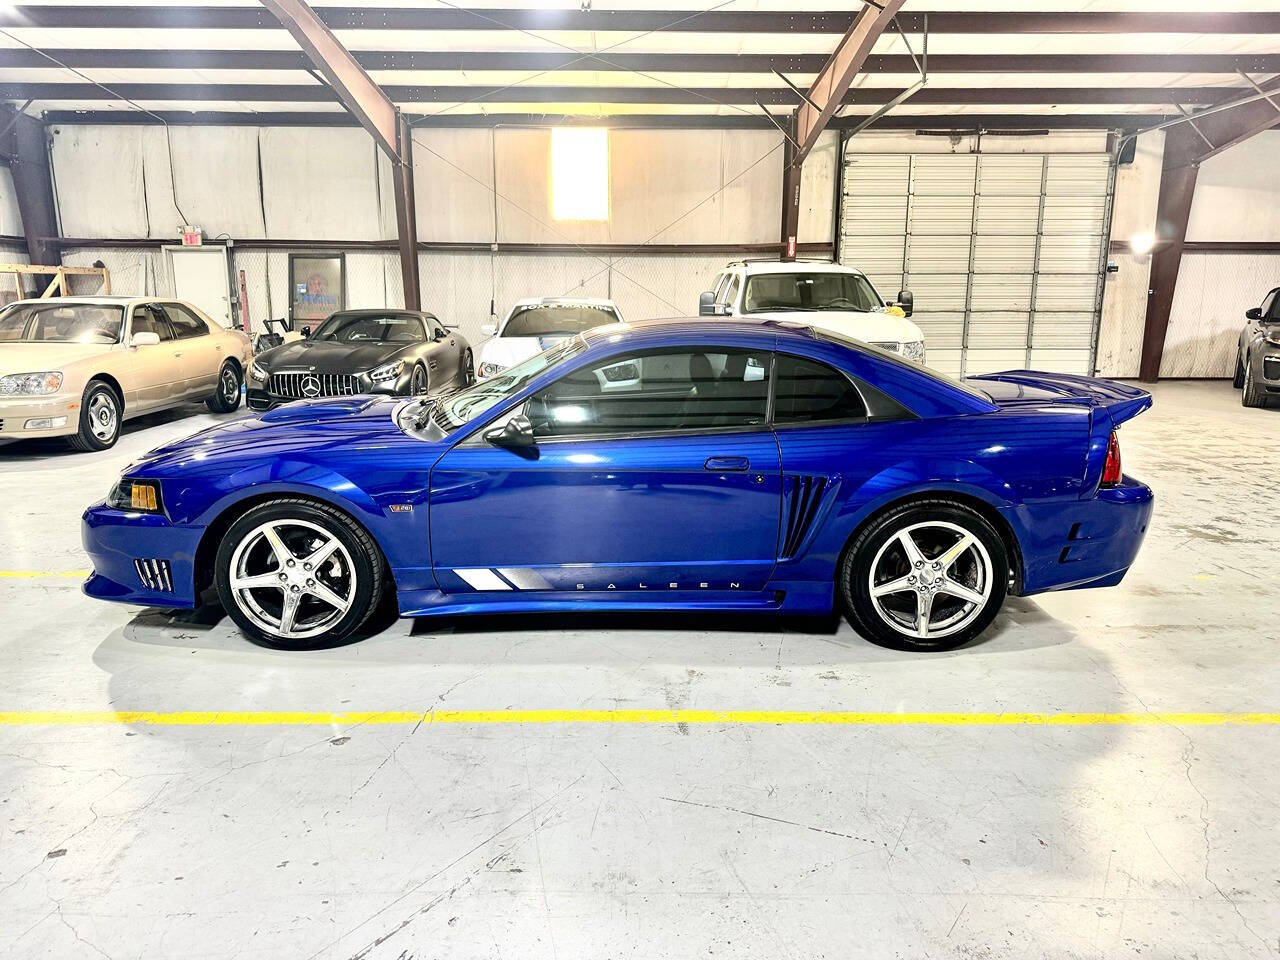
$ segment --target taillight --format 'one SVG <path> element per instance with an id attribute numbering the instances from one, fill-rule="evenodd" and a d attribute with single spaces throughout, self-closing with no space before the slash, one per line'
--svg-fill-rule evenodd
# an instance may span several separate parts
<path id="1" fill-rule="evenodd" d="M 1113 431 L 1110 436 L 1101 482 L 1102 486 L 1114 486 L 1122 480 L 1122 471 L 1121 456 L 1117 432 Z"/>

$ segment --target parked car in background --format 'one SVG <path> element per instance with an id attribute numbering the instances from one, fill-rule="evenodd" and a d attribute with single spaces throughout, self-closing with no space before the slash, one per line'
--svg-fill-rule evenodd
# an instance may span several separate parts
<path id="1" fill-rule="evenodd" d="M 909 318 L 914 307 L 911 291 L 901 290 L 896 301 L 884 301 L 864 274 L 846 266 L 823 261 L 744 260 L 728 264 L 711 289 L 700 296 L 699 313 L 703 316 L 736 316 L 766 319 L 785 319 L 829 329 L 923 364 L 926 359 L 924 334 Z"/>
<path id="2" fill-rule="evenodd" d="M 274 347 L 258 355 L 250 365 L 246 393 L 250 409 L 265 410 L 294 400 L 363 394 L 419 395 L 464 387 L 474 381 L 472 349 L 465 337 L 430 313 L 393 309 L 365 309 L 334 312 L 316 328 L 302 327 L 303 338 Z"/>
<path id="3" fill-rule="evenodd" d="M 861 633 L 878 643 L 919 650 L 943 650 L 975 638 L 990 625 L 1006 596 L 1118 584 L 1145 537 L 1153 505 L 1152 490 L 1122 473 L 1116 427 L 1150 407 L 1148 392 L 1109 380 L 1019 371 L 955 381 L 823 328 L 745 320 L 705 323 L 682 319 L 613 325 L 571 337 L 506 371 L 451 395 L 408 401 L 361 397 L 305 402 L 208 430 L 132 463 L 109 498 L 84 514 L 84 542 L 95 569 L 83 588 L 91 597 L 143 605 L 192 608 L 212 583 L 232 620 L 257 642 L 295 648 L 335 642 L 361 628 L 389 588 L 406 618 L 493 612 L 643 610 L 827 614 L 838 604 Z M 632 382 L 621 390 L 606 372 L 630 367 Z"/>
<path id="4" fill-rule="evenodd" d="M 481 348 L 478 376 L 482 379 L 493 376 L 565 339 L 599 325 L 620 322 L 622 317 L 615 303 L 607 299 L 561 297 L 557 298 L 531 298 L 518 301 L 500 324 L 485 324 L 481 331 L 491 337 Z"/>
<path id="5" fill-rule="evenodd" d="M 115 445 L 123 420 L 194 400 L 203 400 L 213 412 L 231 412 L 240 405 L 242 377 L 252 354 L 249 338 L 239 331 L 224 329 L 191 304 L 174 300 L 128 297 L 68 297 L 17 301 L 0 310 L 0 439 L 7 440 L 66 435 L 74 448 L 84 451 L 102 450 Z"/>
<path id="6" fill-rule="evenodd" d="M 1264 407 L 1270 396 L 1280 395 L 1280 286 L 1270 291 L 1263 300 L 1261 306 L 1249 309 L 1245 315 L 1248 322 L 1239 336 L 1233 384 L 1237 388 L 1242 389 L 1241 402 L 1245 407 Z"/>

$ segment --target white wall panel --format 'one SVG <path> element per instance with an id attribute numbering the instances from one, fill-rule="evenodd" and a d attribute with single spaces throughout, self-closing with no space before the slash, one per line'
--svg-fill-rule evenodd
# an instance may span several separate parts
<path id="1" fill-rule="evenodd" d="M 375 143 L 363 129 L 271 127 L 259 129 L 263 198 L 267 236 L 280 239 L 335 240 L 343 239 L 362 240 L 393 239 L 383 235 Z"/>
<path id="2" fill-rule="evenodd" d="M 414 183 L 418 238 L 424 242 L 468 242 L 487 241 L 495 238 L 493 181 L 494 131 L 479 129 L 431 129 L 414 131 Z M 396 235 L 393 193 L 389 162 L 384 156 L 381 161 L 386 174 L 382 181 L 383 204 L 390 217 L 383 227 L 389 237 Z"/>
<path id="3" fill-rule="evenodd" d="M 105 125 L 94 126 L 60 125 L 52 128 L 52 163 L 62 235 L 69 237 L 102 238 L 144 238 L 151 236 L 143 182 L 142 137 L 143 126 Z"/>
<path id="4" fill-rule="evenodd" d="M 1187 239 L 1194 241 L 1280 241 L 1280 130 L 1271 130 L 1259 134 L 1205 161 L 1200 167 L 1188 225 Z"/>
<path id="5" fill-rule="evenodd" d="M 1280 254 L 1226 253 L 1184 253 L 1171 312 L 1160 370 L 1160 377 L 1228 377 L 1232 375 L 1238 335 L 1245 322 L 1244 311 L 1258 305 L 1267 291 L 1277 285 L 1280 274 Z"/>
<path id="6" fill-rule="evenodd" d="M 11 236 L 19 236 L 23 235 L 22 223 L 12 176 L 10 169 L 6 166 L 0 166 L 0 235 Z"/>
<path id="7" fill-rule="evenodd" d="M 139 132 L 150 237 L 176 240 L 183 224 L 199 225 L 207 238 L 225 236 L 237 239 L 262 238 L 265 234 L 258 170 L 258 133 L 254 127 L 173 126 L 168 128 L 151 126 L 137 128 Z"/>

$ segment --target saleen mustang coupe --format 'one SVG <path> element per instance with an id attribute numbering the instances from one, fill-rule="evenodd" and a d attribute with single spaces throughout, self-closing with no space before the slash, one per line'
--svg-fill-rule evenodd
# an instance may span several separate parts
<path id="1" fill-rule="evenodd" d="M 386 589 L 394 590 L 401 616 L 545 610 L 728 610 L 829 613 L 837 600 L 860 633 L 881 644 L 933 650 L 964 644 L 990 625 L 1006 595 L 1119 584 L 1140 547 L 1153 509 L 1152 491 L 1122 474 L 1116 428 L 1151 405 L 1146 391 L 1104 380 L 1020 371 L 956 381 L 839 334 L 788 322 L 727 320 L 721 322 L 657 321 L 594 328 L 457 393 L 412 399 L 360 396 L 298 403 L 198 433 L 132 464 L 108 498 L 84 515 L 84 541 L 95 568 L 84 588 L 93 597 L 136 604 L 192 608 L 211 585 L 241 630 L 261 643 L 296 648 L 334 642 L 361 627 Z"/>

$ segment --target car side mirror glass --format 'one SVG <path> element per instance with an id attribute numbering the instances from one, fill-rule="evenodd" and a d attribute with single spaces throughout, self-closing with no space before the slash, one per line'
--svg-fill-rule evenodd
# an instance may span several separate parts
<path id="1" fill-rule="evenodd" d="M 447 335 L 447 332 L 443 329 L 437 328 L 432 331 L 432 340 L 437 342 L 444 339 Z"/>
<path id="2" fill-rule="evenodd" d="M 1245 318 L 1252 320 L 1259 320 L 1262 318 L 1261 307 L 1255 307 L 1247 310 L 1245 314 Z"/>
<path id="3" fill-rule="evenodd" d="M 520 414 L 509 418 L 503 426 L 490 429 L 484 435 L 484 439 L 491 444 L 526 455 L 536 452 L 536 441 L 532 424 L 526 416 Z"/>
<path id="4" fill-rule="evenodd" d="M 904 289 L 899 291 L 897 298 L 897 306 L 904 312 L 905 316 L 910 317 L 913 312 L 913 293 L 909 290 Z"/>
<path id="5" fill-rule="evenodd" d="M 160 341 L 159 335 L 154 332 L 148 331 L 140 331 L 132 335 L 131 341 L 131 345 L 135 347 L 143 346 L 158 345 Z"/>
<path id="6" fill-rule="evenodd" d="M 497 325 L 494 323 L 486 323 L 481 326 L 481 333 L 488 336 L 494 336 L 497 332 Z"/>
<path id="7" fill-rule="evenodd" d="M 715 301 L 715 295 L 713 291 L 703 291 L 699 297 L 699 316 L 712 316 L 719 315 Z"/>
<path id="8" fill-rule="evenodd" d="M 303 338 L 310 338 L 312 331 L 312 327 L 309 325 L 304 325 L 301 329 L 301 334 Z"/>

